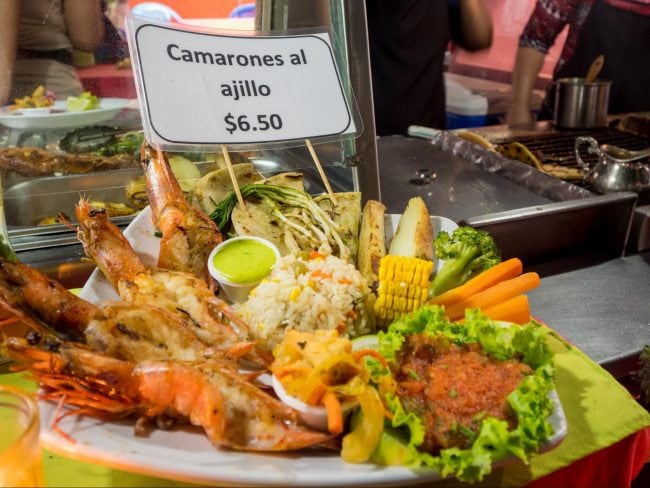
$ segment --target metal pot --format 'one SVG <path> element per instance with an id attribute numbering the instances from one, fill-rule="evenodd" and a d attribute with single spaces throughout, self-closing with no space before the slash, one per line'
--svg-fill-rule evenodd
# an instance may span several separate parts
<path id="1" fill-rule="evenodd" d="M 598 145 L 596 139 L 588 137 L 576 137 L 574 150 L 576 159 L 583 169 L 585 176 L 585 181 L 590 188 L 599 193 L 606 193 L 620 191 L 644 192 L 650 189 L 650 148 L 640 151 L 631 151 L 606 144 Z M 584 144 L 589 144 L 588 152 L 598 155 L 599 160 L 592 168 L 580 158 L 580 147 Z"/>
<path id="2" fill-rule="evenodd" d="M 552 86 L 555 92 L 554 119 L 557 126 L 561 128 L 570 128 L 583 129 L 607 126 L 608 105 L 611 81 L 605 80 L 596 80 L 592 82 L 586 82 L 585 78 L 563 78 L 554 82 Z"/>

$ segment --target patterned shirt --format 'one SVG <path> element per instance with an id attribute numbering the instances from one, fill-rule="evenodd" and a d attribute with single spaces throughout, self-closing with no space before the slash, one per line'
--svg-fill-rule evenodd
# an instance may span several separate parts
<path id="1" fill-rule="evenodd" d="M 572 55 L 575 49 L 578 37 L 583 24 L 595 0 L 538 0 L 531 16 L 524 29 L 519 42 L 519 47 L 528 47 L 546 54 L 566 25 L 570 26 L 566 41 L 554 72 L 557 73 Z M 643 15 L 650 15 L 650 0 L 603 0 L 607 3 L 615 7 L 633 11 Z"/>

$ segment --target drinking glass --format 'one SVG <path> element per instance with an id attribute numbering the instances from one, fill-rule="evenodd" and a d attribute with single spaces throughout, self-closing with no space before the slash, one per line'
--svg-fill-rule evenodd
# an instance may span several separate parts
<path id="1" fill-rule="evenodd" d="M 41 451 L 39 443 L 39 433 L 40 425 L 37 404 L 32 394 L 10 386 L 0 385 L 0 487 L 27 487 L 44 486 Z"/>

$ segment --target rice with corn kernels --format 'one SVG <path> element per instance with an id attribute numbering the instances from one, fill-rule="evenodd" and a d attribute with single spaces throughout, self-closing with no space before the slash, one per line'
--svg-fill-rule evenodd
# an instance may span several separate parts
<path id="1" fill-rule="evenodd" d="M 260 341 L 263 346 L 270 350 L 282 340 L 285 330 L 294 329 L 302 331 L 329 330 L 337 329 L 342 336 L 353 337 L 370 333 L 374 330 L 372 310 L 374 298 L 365 279 L 354 266 L 334 256 L 317 256 L 310 258 L 303 253 L 297 255 L 287 255 L 280 259 L 269 276 L 253 289 L 245 302 L 234 305 L 235 309 L 249 325 L 252 337 Z"/>

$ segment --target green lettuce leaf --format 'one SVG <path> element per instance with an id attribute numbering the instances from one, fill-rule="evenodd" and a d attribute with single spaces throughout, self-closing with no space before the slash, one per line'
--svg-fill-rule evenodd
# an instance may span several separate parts
<path id="1" fill-rule="evenodd" d="M 517 420 L 517 426 L 510 431 L 507 422 L 491 417 L 486 417 L 482 420 L 481 427 L 469 449 L 450 448 L 441 450 L 439 456 L 432 456 L 417 449 L 424 441 L 425 427 L 422 421 L 415 413 L 406 411 L 398 397 L 393 394 L 386 394 L 384 400 L 393 417 L 386 429 L 386 438 L 382 438 L 372 460 L 380 464 L 395 464 L 396 460 L 412 468 L 426 466 L 436 469 L 444 477 L 453 476 L 465 482 L 481 481 L 490 472 L 495 461 L 511 455 L 527 463 L 531 454 L 536 452 L 553 431 L 548 419 L 553 409 L 553 403 L 548 394 L 554 388 L 553 377 L 552 354 L 545 339 L 550 331 L 535 321 L 522 325 L 492 321 L 477 310 L 467 310 L 464 324 L 451 323 L 446 317 L 443 308 L 436 306 L 425 306 L 391 324 L 386 332 L 378 334 L 379 351 L 389 363 L 394 363 L 407 335 L 414 334 L 442 335 L 457 345 L 479 343 L 485 352 L 499 360 L 505 360 L 515 358 L 529 365 L 534 372 L 522 380 L 517 389 L 509 395 L 508 401 Z M 391 374 L 384 368 L 379 368 L 378 360 L 373 374 Z M 388 453 L 399 453 L 388 460 Z"/>

